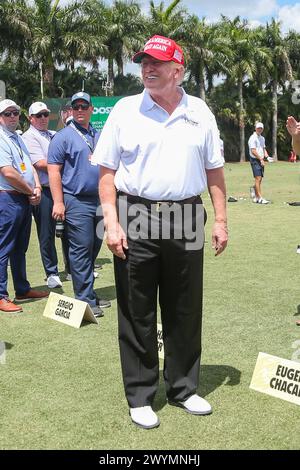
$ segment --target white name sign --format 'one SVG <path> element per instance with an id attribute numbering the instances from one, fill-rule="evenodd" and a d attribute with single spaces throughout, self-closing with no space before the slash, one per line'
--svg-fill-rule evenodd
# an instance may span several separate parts
<path id="1" fill-rule="evenodd" d="M 300 405 L 300 363 L 295 361 L 284 359 L 264 353 L 260 352 L 256 364 L 250 386 L 250 388 L 263 393 Z"/>
<path id="2" fill-rule="evenodd" d="M 43 315 L 48 318 L 58 321 L 76 328 L 80 328 L 83 320 L 89 322 L 99 324 L 90 306 L 85 302 L 78 300 L 65 296 L 51 292 L 48 299 Z"/>

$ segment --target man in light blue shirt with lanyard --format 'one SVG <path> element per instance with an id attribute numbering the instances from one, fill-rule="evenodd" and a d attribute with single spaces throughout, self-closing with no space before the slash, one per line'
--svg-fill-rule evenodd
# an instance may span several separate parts
<path id="1" fill-rule="evenodd" d="M 93 162 L 92 155 L 100 134 L 89 123 L 93 110 L 90 96 L 84 92 L 78 92 L 72 96 L 71 103 L 73 111 L 73 121 L 54 136 L 49 146 L 48 157 L 48 171 L 50 187 L 54 203 L 52 215 L 57 220 L 64 220 L 66 233 L 69 244 L 69 258 L 74 292 L 77 299 L 87 302 L 97 317 L 104 316 L 101 307 L 110 307 L 110 302 L 98 298 L 93 288 L 94 280 L 94 262 L 99 252 L 102 241 L 96 234 L 96 226 L 100 219 L 95 215 L 99 204 L 98 189 L 99 167 Z"/>
<path id="2" fill-rule="evenodd" d="M 26 274 L 26 263 L 25 256 L 29 242 L 31 226 L 31 206 L 39 204 L 41 196 L 41 188 L 37 174 L 31 163 L 28 152 L 22 140 L 15 131 L 19 122 L 20 107 L 13 100 L 5 99 L 0 102 L 0 311 L 13 313 L 22 311 L 22 307 L 12 302 L 9 298 L 7 288 L 7 273 L 8 259 L 10 258 L 12 276 L 17 300 L 48 297 L 48 293 L 31 289 Z"/>

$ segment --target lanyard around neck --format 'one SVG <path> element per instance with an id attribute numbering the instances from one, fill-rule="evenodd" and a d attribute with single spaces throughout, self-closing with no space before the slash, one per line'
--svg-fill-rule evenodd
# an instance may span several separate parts
<path id="1" fill-rule="evenodd" d="M 84 134 L 79 130 L 73 122 L 70 125 L 80 136 L 88 146 L 91 152 L 93 153 L 95 146 L 94 138 L 91 136 L 93 140 L 93 145 L 91 145 L 91 144 Z"/>
<path id="2" fill-rule="evenodd" d="M 20 142 L 16 143 L 16 142 L 13 136 L 11 139 L 10 137 L 10 139 L 14 146 L 17 150 L 21 160 L 23 163 L 24 157 L 23 151 L 22 149 L 19 143 Z"/>

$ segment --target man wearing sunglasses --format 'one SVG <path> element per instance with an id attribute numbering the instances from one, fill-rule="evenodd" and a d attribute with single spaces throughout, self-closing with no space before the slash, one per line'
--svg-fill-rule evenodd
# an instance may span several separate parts
<path id="1" fill-rule="evenodd" d="M 20 107 L 13 101 L 9 99 L 0 101 L 0 311 L 13 313 L 22 311 L 22 307 L 16 304 L 9 299 L 7 288 L 7 273 L 8 259 L 10 258 L 11 269 L 16 296 L 16 300 L 22 300 L 47 297 L 49 293 L 31 289 L 26 274 L 26 262 L 25 257 L 29 242 L 31 226 L 31 207 L 39 204 L 41 196 L 41 189 L 38 176 L 31 163 L 28 151 L 22 139 L 16 132 L 19 121 Z"/>
<path id="2" fill-rule="evenodd" d="M 48 150 L 50 142 L 56 131 L 48 131 L 50 110 L 44 102 L 33 102 L 29 109 L 29 114 L 30 128 L 24 133 L 22 137 L 30 153 L 31 161 L 37 171 L 42 187 L 41 203 L 37 206 L 33 208 L 33 214 L 35 219 L 40 247 L 41 257 L 47 279 L 47 286 L 50 288 L 58 288 L 63 286 L 58 274 L 58 260 L 55 245 L 55 221 L 52 217 L 53 201 L 49 185 L 49 181 L 47 167 L 47 162 Z"/>
<path id="3" fill-rule="evenodd" d="M 70 124 L 55 135 L 50 144 L 48 155 L 48 170 L 50 187 L 54 203 L 52 212 L 54 219 L 65 220 L 65 227 L 69 244 L 69 258 L 74 292 L 77 299 L 87 302 L 91 307 L 96 317 L 104 316 L 101 308 L 110 307 L 110 302 L 98 298 L 93 288 L 94 280 L 94 262 L 99 252 L 102 240 L 96 236 L 96 227 L 100 219 L 96 214 L 99 203 L 99 199 L 97 190 L 99 174 L 99 167 L 93 162 L 92 155 L 100 134 L 89 124 L 93 109 L 90 96 L 84 92 L 78 92 L 72 96 L 71 103 L 73 113 L 73 120 Z"/>

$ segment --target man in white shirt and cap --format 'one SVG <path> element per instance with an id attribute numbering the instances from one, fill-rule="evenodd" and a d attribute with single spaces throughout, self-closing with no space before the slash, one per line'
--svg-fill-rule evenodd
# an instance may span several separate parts
<path id="1" fill-rule="evenodd" d="M 267 204 L 271 202 L 262 197 L 261 186 L 264 175 L 265 159 L 270 158 L 265 145 L 265 139 L 262 135 L 264 128 L 263 122 L 257 122 L 255 125 L 255 130 L 248 140 L 249 154 L 250 162 L 254 178 L 254 186 L 250 188 L 250 195 L 253 202 L 260 204 Z"/>
<path id="2" fill-rule="evenodd" d="M 39 291 L 31 288 L 26 276 L 26 253 L 29 242 L 31 226 L 31 206 L 35 206 L 40 203 L 41 193 L 41 188 L 37 173 L 31 163 L 28 151 L 21 137 L 15 132 L 19 122 L 20 108 L 12 99 L 0 100 L 0 310 L 9 313 L 21 312 L 23 308 L 10 300 L 7 287 L 8 282 L 7 271 L 9 258 L 15 291 L 15 297 L 18 301 L 48 297 L 48 292 Z"/>
<path id="3" fill-rule="evenodd" d="M 100 195 L 108 246 L 114 255 L 119 325 L 119 341 L 124 385 L 131 419 L 138 426 L 149 429 L 159 426 L 159 419 L 152 407 L 159 380 L 159 369 L 157 335 L 157 295 L 159 291 L 165 355 L 164 376 L 169 404 L 177 406 L 194 415 L 203 415 L 212 413 L 211 405 L 197 394 L 199 375 L 201 340 L 204 223 L 206 218 L 200 195 L 208 185 L 215 213 L 215 222 L 213 226 L 212 243 L 216 255 L 222 253 L 227 243 L 225 188 L 219 133 L 214 116 L 202 100 L 188 95 L 180 86 L 184 75 L 184 59 L 181 47 L 171 39 L 156 35 L 149 40 L 143 49 L 134 56 L 133 61 L 141 64 L 142 77 L 145 89 L 141 94 L 124 98 L 115 105 L 105 125 L 94 153 L 94 158 L 101 166 Z"/>

